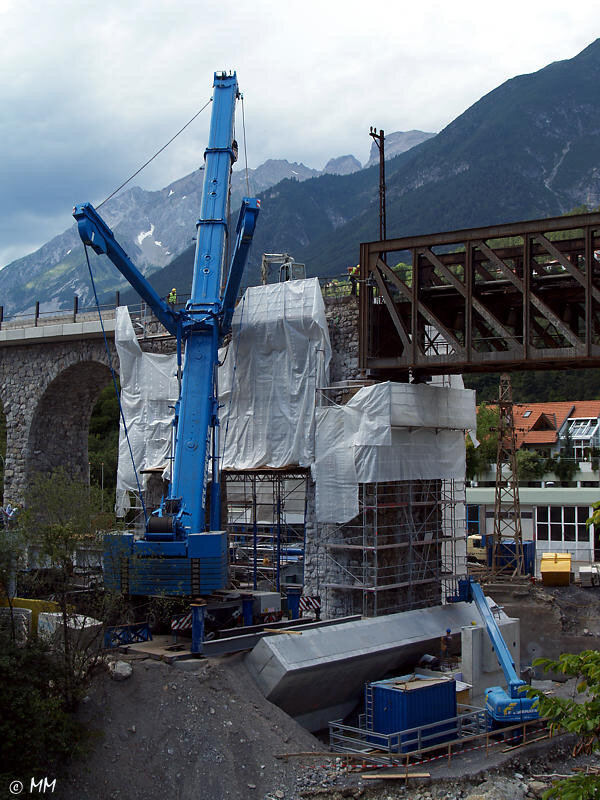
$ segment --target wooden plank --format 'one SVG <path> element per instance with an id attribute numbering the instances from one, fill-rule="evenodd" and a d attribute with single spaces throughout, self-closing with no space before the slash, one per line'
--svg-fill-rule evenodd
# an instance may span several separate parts
<path id="1" fill-rule="evenodd" d="M 408 773 L 398 773 L 376 774 L 365 772 L 361 772 L 360 775 L 363 780 L 406 780 L 410 778 L 414 778 L 421 779 L 430 777 L 430 772 Z"/>
<path id="2" fill-rule="evenodd" d="M 331 758 L 331 759 L 341 757 L 356 756 L 360 755 L 355 753 L 347 753 L 327 751 L 298 751 L 300 752 L 295 752 L 274 754 L 274 758 L 281 759 L 287 759 L 291 757 L 308 757 Z"/>
<path id="3" fill-rule="evenodd" d="M 545 735 L 535 739 L 527 740 L 519 744 L 508 747 L 503 749 L 502 752 L 505 753 L 521 748 L 533 743 L 545 740 L 549 738 L 549 733 Z"/>

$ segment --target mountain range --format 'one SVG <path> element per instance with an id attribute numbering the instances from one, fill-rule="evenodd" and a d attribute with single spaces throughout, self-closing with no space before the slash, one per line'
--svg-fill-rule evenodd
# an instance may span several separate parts
<path id="1" fill-rule="evenodd" d="M 387 233 L 391 238 L 559 215 L 581 206 L 596 207 L 600 204 L 600 38 L 572 59 L 553 63 L 534 73 L 512 78 L 480 99 L 435 136 L 390 159 L 386 166 Z M 261 252 L 288 252 L 307 265 L 308 275 L 328 276 L 340 274 L 359 260 L 359 242 L 378 239 L 378 168 L 373 166 L 345 175 L 322 175 L 300 182 L 287 179 L 261 193 L 261 211 L 245 281 L 256 284 Z M 189 286 L 194 252 L 190 248 L 152 278 L 159 291 L 175 284 L 185 292 Z"/>
<path id="2" fill-rule="evenodd" d="M 118 240 L 140 270 L 147 276 L 166 266 L 178 255 L 192 246 L 202 193 L 203 172 L 202 168 L 157 191 L 148 191 L 135 187 L 126 190 L 106 203 L 100 212 L 115 233 Z M 13 261 L 0 271 L 0 305 L 4 306 L 4 317 L 22 313 L 32 313 L 38 300 L 42 312 L 72 307 L 73 295 L 79 296 L 80 308 L 92 303 L 92 292 L 83 251 L 75 224 L 31 254 Z M 254 169 L 233 171 L 231 182 L 231 209 L 239 208 L 242 197 L 248 194 L 255 196 L 285 179 L 298 182 L 329 174 L 348 174 L 362 169 L 361 163 L 352 154 L 331 158 L 322 170 L 313 169 L 303 164 L 282 159 L 270 159 Z M 98 291 L 105 301 L 117 290 L 126 290 L 130 288 L 106 257 L 94 257 L 94 275 Z M 390 158 L 432 134 L 416 131 L 391 133 L 386 157 Z M 129 293 L 130 302 L 136 302 Z"/>
<path id="3" fill-rule="evenodd" d="M 398 236 L 505 222 L 561 214 L 579 205 L 597 206 L 600 202 L 600 110 L 598 86 L 600 75 L 600 38 L 572 59 L 556 62 L 532 74 L 514 77 L 483 97 L 436 135 L 413 131 L 386 136 L 387 235 Z M 358 261 L 359 242 L 378 238 L 378 155 L 375 142 L 365 168 L 351 155 L 333 157 L 322 171 L 281 160 L 270 160 L 248 174 L 250 193 L 258 193 L 262 206 L 246 277 L 247 283 L 257 282 L 261 252 L 288 252 L 307 264 L 308 274 L 334 275 Z M 175 285 L 182 294 L 190 289 L 194 226 L 200 204 L 202 173 L 201 169 L 153 193 L 135 187 L 123 192 L 100 209 L 125 249 L 162 295 Z M 0 300 L 6 315 L 31 309 L 37 298 L 44 308 L 71 307 L 74 292 L 83 306 L 90 299 L 89 281 L 78 236 L 74 226 L 30 255 L 13 262 L 0 271 Z M 95 278 L 103 296 L 123 286 L 118 273 L 105 259 L 95 259 Z M 246 172 L 237 170 L 232 179 L 232 210 L 247 191 Z"/>

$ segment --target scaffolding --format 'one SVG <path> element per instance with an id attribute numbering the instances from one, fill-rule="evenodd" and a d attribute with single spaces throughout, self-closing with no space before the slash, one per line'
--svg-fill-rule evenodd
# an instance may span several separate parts
<path id="1" fill-rule="evenodd" d="M 520 575 L 525 574 L 516 450 L 516 437 L 514 424 L 512 388 L 510 375 L 502 374 L 500 380 L 498 405 L 499 416 L 495 495 L 494 527 L 491 560 L 491 568 L 494 573 Z"/>
<path id="2" fill-rule="evenodd" d="M 227 527 L 231 557 L 230 572 L 234 583 L 241 588 L 281 591 L 285 595 L 288 586 L 303 585 L 304 575 L 305 530 L 307 487 L 310 472 L 308 468 L 294 467 L 281 469 L 224 470 L 222 474 L 225 481 L 227 510 Z"/>
<path id="3" fill-rule="evenodd" d="M 347 613 L 358 613 L 370 617 L 441 604 L 447 597 L 456 593 L 459 564 L 459 541 L 463 539 L 463 551 L 466 546 L 466 524 L 463 515 L 456 513 L 463 500 L 457 498 L 455 481 L 437 479 L 387 482 L 374 484 L 359 484 L 359 514 L 347 523 L 330 529 L 323 555 L 329 562 L 321 573 L 335 577 L 324 585 L 327 591 L 344 594 Z"/>

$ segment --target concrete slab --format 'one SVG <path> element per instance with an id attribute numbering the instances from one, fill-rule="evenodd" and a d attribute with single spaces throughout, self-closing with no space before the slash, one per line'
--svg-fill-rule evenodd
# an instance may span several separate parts
<path id="1" fill-rule="evenodd" d="M 122 652 L 143 655 L 157 660 L 161 660 L 171 663 L 177 660 L 193 658 L 190 648 L 191 644 L 189 640 L 179 643 L 182 649 L 170 649 L 174 646 L 173 637 L 166 635 L 164 636 L 155 636 L 152 641 L 123 645 L 118 649 Z"/>
<path id="2" fill-rule="evenodd" d="M 379 679 L 394 671 L 400 674 L 408 672 L 425 653 L 439 654 L 440 638 L 449 627 L 452 632 L 454 647 L 458 651 L 462 627 L 470 626 L 474 620 L 479 626 L 483 622 L 474 604 L 456 603 L 443 606 L 416 610 L 319 629 L 304 631 L 302 636 L 285 635 L 261 640 L 245 659 L 246 665 L 266 697 L 311 730 L 319 730 L 330 721 L 348 713 L 361 697 L 366 682 Z"/>

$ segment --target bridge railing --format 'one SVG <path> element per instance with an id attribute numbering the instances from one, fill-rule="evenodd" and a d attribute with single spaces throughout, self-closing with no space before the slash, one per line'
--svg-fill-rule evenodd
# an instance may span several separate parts
<path id="1" fill-rule="evenodd" d="M 36 327 L 51 324 L 63 324 L 67 322 L 87 321 L 97 318 L 98 308 L 94 303 L 82 305 L 78 296 L 74 296 L 72 309 L 43 309 L 41 301 L 36 301 L 33 310 L 7 316 L 4 311 L 4 306 L 0 305 L 0 330 Z M 351 278 L 347 272 L 337 275 L 324 277 L 319 279 L 323 296 L 327 300 L 334 300 L 358 295 L 360 282 Z M 144 301 L 127 305 L 135 328 L 139 329 L 157 325 L 158 321 L 149 306 Z M 116 308 L 121 305 L 119 292 L 116 292 L 114 301 L 101 304 L 100 310 L 104 318 L 113 318 Z M 177 294 L 177 301 L 173 307 L 177 310 L 183 309 L 191 294 Z"/>
<path id="2" fill-rule="evenodd" d="M 4 315 L 4 307 L 0 305 L 0 330 L 39 327 L 46 325 L 94 320 L 98 318 L 98 308 L 95 304 L 85 305 L 80 305 L 79 300 L 75 297 L 72 310 L 60 309 L 42 310 L 40 302 L 36 301 L 34 310 L 9 316 Z M 158 324 L 158 321 L 146 303 L 140 302 L 135 304 L 128 304 L 131 317 L 134 325 L 138 330 L 152 324 Z M 117 292 L 114 302 L 100 304 L 100 311 L 104 319 L 114 319 L 116 309 L 121 303 Z M 185 299 L 180 303 L 174 307 L 183 307 Z"/>
<path id="3" fill-rule="evenodd" d="M 97 317 L 98 309 L 95 303 L 87 305 L 81 305 L 79 297 L 74 295 L 72 309 L 56 309 L 44 310 L 39 300 L 35 302 L 34 310 L 7 316 L 4 312 L 4 306 L 0 305 L 0 329 L 13 328 L 36 327 L 46 324 L 83 321 Z M 127 304 L 133 320 L 140 322 L 157 322 L 156 318 L 149 307 L 144 301 L 132 304 Z M 116 307 L 121 305 L 119 292 L 116 292 L 114 301 L 101 304 L 100 309 L 103 316 L 113 317 Z M 174 305 L 174 309 L 182 309 L 189 298 L 189 294 L 178 295 L 177 301 Z"/>

